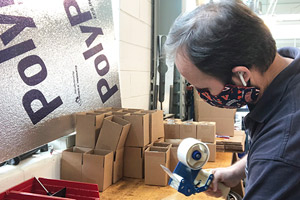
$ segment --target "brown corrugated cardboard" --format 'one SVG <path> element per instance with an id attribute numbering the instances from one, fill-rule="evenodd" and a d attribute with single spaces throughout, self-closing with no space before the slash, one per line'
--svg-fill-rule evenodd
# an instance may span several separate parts
<path id="1" fill-rule="evenodd" d="M 111 116 L 104 119 L 103 123 L 97 143 L 95 149 L 103 149 L 115 151 L 124 147 L 124 144 L 126 140 L 130 127 L 130 123 L 127 121 L 119 117 L 115 116 Z"/>
<path id="2" fill-rule="evenodd" d="M 244 147 L 246 136 L 245 132 L 243 131 L 236 130 L 234 131 L 234 135 L 233 137 L 225 138 L 217 138 L 217 142 L 216 140 L 217 145 L 217 149 L 218 151 L 235 152 L 244 152 Z"/>
<path id="3" fill-rule="evenodd" d="M 168 123 L 164 123 L 164 127 L 165 139 L 179 139 L 180 137 L 180 124 L 176 123 L 170 123 L 166 122 Z"/>
<path id="4" fill-rule="evenodd" d="M 123 176 L 123 166 L 124 158 L 123 160 L 124 156 L 124 148 L 120 149 L 117 149 L 114 153 L 113 171 L 113 184 L 119 181 Z"/>
<path id="5" fill-rule="evenodd" d="M 197 139 L 199 139 L 203 142 L 215 143 L 216 139 L 216 123 L 214 122 L 206 122 L 202 121 L 197 123 Z"/>
<path id="6" fill-rule="evenodd" d="M 154 141 L 156 143 L 160 143 L 164 142 L 164 137 L 162 137 Z"/>
<path id="7" fill-rule="evenodd" d="M 169 146 L 173 145 L 172 144 L 164 142 L 155 142 L 151 145 L 153 146 L 160 147 L 171 148 Z"/>
<path id="8" fill-rule="evenodd" d="M 94 148 L 98 138 L 100 129 L 102 125 L 103 120 L 105 116 L 105 114 L 87 113 L 79 113 L 77 114 L 76 115 L 76 146 L 80 147 L 93 148 Z"/>
<path id="9" fill-rule="evenodd" d="M 230 109 L 220 108 L 213 106 L 210 105 L 202 100 L 199 96 L 196 90 L 194 90 L 194 95 L 195 113 L 195 117 L 196 121 L 211 121 L 216 122 L 216 131 L 217 135 L 233 136 L 234 134 L 234 119 L 236 111 L 236 109 Z"/>
<path id="10" fill-rule="evenodd" d="M 177 146 L 181 143 L 183 139 L 165 139 L 165 142 L 173 145 L 177 145 Z"/>
<path id="11" fill-rule="evenodd" d="M 234 118 L 236 110 L 237 109 L 231 109 L 219 108 L 215 106 L 212 106 L 201 99 L 197 92 L 195 93 L 194 91 L 195 107 L 196 117 L 200 118 L 205 117 L 211 117 L 230 118 Z"/>
<path id="12" fill-rule="evenodd" d="M 141 179 L 144 178 L 144 157 L 145 147 L 125 147 L 124 152 L 124 166 L 123 170 L 125 178 L 126 177 L 133 178 L 137 178 Z"/>
<path id="13" fill-rule="evenodd" d="M 216 122 L 216 135 L 230 136 L 234 136 L 234 119 L 232 118 L 201 118 L 200 121 L 207 121 Z"/>
<path id="14" fill-rule="evenodd" d="M 131 113 L 123 112 L 118 111 L 120 112 L 113 111 L 115 112 L 111 112 L 111 115 L 122 117 L 123 116 L 129 116 L 130 114 Z"/>
<path id="15" fill-rule="evenodd" d="M 196 123 L 190 122 L 185 122 L 180 124 L 180 139 L 182 139 L 190 137 L 192 138 L 196 138 Z"/>
<path id="16" fill-rule="evenodd" d="M 145 184 L 152 185 L 167 186 L 169 177 L 168 176 L 161 167 L 160 164 L 166 166 L 168 169 L 170 166 L 170 148 L 158 147 L 150 146 L 145 152 Z"/>
<path id="17" fill-rule="evenodd" d="M 125 146 L 142 147 L 147 146 L 145 145 L 149 144 L 149 114 L 145 113 L 135 113 L 128 116 L 123 116 L 123 118 L 131 123 L 131 127 L 129 131 L 125 145 Z"/>
<path id="18" fill-rule="evenodd" d="M 78 181 L 82 181 L 82 164 L 83 154 L 91 150 L 90 148 L 74 147 L 67 149 L 66 150 L 62 152 L 61 165 L 61 179 L 65 180 Z"/>
<path id="19" fill-rule="evenodd" d="M 207 147 L 208 146 L 210 153 L 210 155 L 208 161 L 210 162 L 214 162 L 216 158 L 216 143 L 206 143 Z"/>
<path id="20" fill-rule="evenodd" d="M 161 110 L 147 110 L 145 111 L 140 111 L 143 113 L 147 113 L 149 114 L 149 118 L 150 130 L 149 129 L 150 135 L 150 141 L 148 142 L 152 143 L 158 139 L 162 137 L 164 137 L 164 132 L 163 115 L 163 111 Z"/>
<path id="21" fill-rule="evenodd" d="M 168 168 L 172 171 L 174 171 L 179 161 L 177 155 L 177 153 L 178 145 L 174 144 L 171 146 L 170 153 L 170 168 Z"/>
<path id="22" fill-rule="evenodd" d="M 122 111 L 124 112 L 135 113 L 139 113 L 144 110 L 142 109 L 134 109 L 130 108 L 126 108 Z"/>
<path id="23" fill-rule="evenodd" d="M 109 150 L 93 150 L 83 154 L 82 175 L 82 181 L 85 182 L 98 184 L 99 191 L 103 191 L 112 184 L 113 164 L 113 152 Z"/>

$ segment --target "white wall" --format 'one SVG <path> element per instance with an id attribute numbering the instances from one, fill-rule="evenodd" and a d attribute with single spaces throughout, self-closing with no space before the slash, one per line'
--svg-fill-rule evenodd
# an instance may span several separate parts
<path id="1" fill-rule="evenodd" d="M 150 76 L 151 54 L 151 0 L 120 0 L 119 26 L 120 66 L 120 82 L 122 106 L 126 108 L 138 108 L 147 109 L 149 108 L 150 90 Z"/>

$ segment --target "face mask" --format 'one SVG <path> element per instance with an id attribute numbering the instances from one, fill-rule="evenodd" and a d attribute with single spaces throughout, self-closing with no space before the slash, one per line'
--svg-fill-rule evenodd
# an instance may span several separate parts
<path id="1" fill-rule="evenodd" d="M 215 96 L 210 94 L 209 90 L 203 89 L 197 89 L 198 93 L 203 100 L 204 100 L 211 105 L 214 106 L 222 108 L 227 108 L 232 109 L 239 108 L 249 103 L 249 104 L 253 103 L 257 100 L 259 93 L 259 89 L 255 87 L 247 87 L 242 75 L 239 73 L 240 78 L 244 86 L 238 86 L 229 84 L 225 85 L 225 86 L 221 93 Z"/>

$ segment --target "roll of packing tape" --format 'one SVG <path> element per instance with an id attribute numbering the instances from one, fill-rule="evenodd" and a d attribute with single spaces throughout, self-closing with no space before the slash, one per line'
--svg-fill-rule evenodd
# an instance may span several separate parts
<path id="1" fill-rule="evenodd" d="M 209 158 L 209 150 L 206 144 L 203 143 L 196 139 L 192 138 L 187 138 L 182 141 L 178 147 L 177 154 L 178 160 L 185 165 L 190 168 L 195 170 L 200 169 L 201 169 L 203 165 L 205 165 Z"/>

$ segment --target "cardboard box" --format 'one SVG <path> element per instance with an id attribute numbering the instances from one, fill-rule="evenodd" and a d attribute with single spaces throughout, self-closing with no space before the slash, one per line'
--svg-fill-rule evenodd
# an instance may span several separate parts
<path id="1" fill-rule="evenodd" d="M 240 152 L 240 153 L 244 152 L 245 145 L 246 135 L 244 131 L 235 130 L 234 132 L 234 136 L 233 137 L 225 138 L 220 138 L 220 137 L 216 139 L 217 149 L 218 151 L 235 152 Z"/>
<path id="2" fill-rule="evenodd" d="M 123 169 L 124 177 L 134 178 L 138 178 L 140 179 L 144 178 L 144 157 L 145 147 L 125 147 L 124 150 L 124 167 Z"/>
<path id="3" fill-rule="evenodd" d="M 113 111 L 115 112 L 111 112 L 111 115 L 116 116 L 122 117 L 125 116 L 129 116 L 130 114 L 131 113 L 123 112 L 118 111 L 120 112 Z"/>
<path id="4" fill-rule="evenodd" d="M 149 137 L 150 141 L 148 142 L 152 143 L 158 139 L 162 137 L 164 137 L 164 132 L 163 115 L 163 111 L 161 110 L 150 110 L 146 111 L 140 111 L 143 113 L 148 113 L 149 115 L 149 119 L 150 129 L 149 128 L 150 135 Z"/>
<path id="5" fill-rule="evenodd" d="M 202 121 L 197 123 L 197 139 L 200 139 L 202 142 L 215 143 L 216 139 L 216 122 L 204 122 Z"/>
<path id="6" fill-rule="evenodd" d="M 110 111 L 115 112 L 113 111 L 120 112 L 121 112 L 125 109 L 118 107 L 103 107 L 105 108 L 101 108 L 94 111 Z"/>
<path id="7" fill-rule="evenodd" d="M 196 93 L 194 89 L 194 98 L 196 117 L 200 118 L 207 117 L 227 118 L 234 118 L 236 111 L 236 109 L 231 109 L 221 108 L 214 106 L 212 106 L 200 98 L 200 97 L 197 91 Z"/>
<path id="8" fill-rule="evenodd" d="M 177 145 L 177 146 L 181 143 L 183 139 L 165 139 L 165 142 L 173 145 Z"/>
<path id="9" fill-rule="evenodd" d="M 85 182 L 98 184 L 99 191 L 103 191 L 112 184 L 113 164 L 113 152 L 109 150 L 92 150 L 82 155 L 84 156 L 83 157 L 82 168 L 82 181 Z"/>
<path id="10" fill-rule="evenodd" d="M 115 151 L 124 147 L 125 142 L 130 128 L 130 123 L 127 121 L 119 117 L 115 116 L 111 116 L 104 119 L 103 123 L 97 143 L 95 149 L 103 149 Z"/>
<path id="11" fill-rule="evenodd" d="M 216 135 L 230 136 L 234 136 L 234 119 L 232 118 L 202 118 L 199 120 L 204 121 L 216 122 Z"/>
<path id="12" fill-rule="evenodd" d="M 76 115 L 76 146 L 80 147 L 93 148 L 94 148 L 98 138 L 100 129 L 102 125 L 105 114 L 87 113 L 79 113 L 77 114 Z"/>
<path id="13" fill-rule="evenodd" d="M 210 153 L 210 155 L 208 161 L 210 162 L 214 162 L 216 159 L 216 143 L 204 143 L 208 146 Z"/>
<path id="14" fill-rule="evenodd" d="M 169 148 L 173 145 L 172 144 L 164 142 L 154 142 L 152 145 L 152 146 L 157 147 L 162 147 Z"/>
<path id="15" fill-rule="evenodd" d="M 180 124 L 176 123 L 164 123 L 164 129 L 165 139 L 180 139 Z"/>
<path id="16" fill-rule="evenodd" d="M 124 163 L 123 165 L 124 161 L 124 148 L 120 149 L 117 149 L 114 153 L 113 165 L 113 169 L 112 178 L 113 184 L 117 182 L 122 178 L 123 178 L 123 169 Z"/>
<path id="17" fill-rule="evenodd" d="M 142 109 L 134 109 L 130 108 L 126 108 L 122 111 L 124 112 L 135 113 L 142 113 L 140 112 L 144 110 Z"/>
<path id="18" fill-rule="evenodd" d="M 155 147 L 154 146 L 147 148 L 145 152 L 145 184 L 152 185 L 164 186 L 168 185 L 169 176 L 168 178 L 168 176 L 161 167 L 160 164 L 164 165 L 168 168 L 170 168 L 170 148 L 159 147 Z"/>
<path id="19" fill-rule="evenodd" d="M 189 137 L 194 138 L 196 138 L 196 132 L 197 134 L 196 129 L 196 123 L 190 122 L 185 122 L 180 124 L 180 139 L 189 138 Z"/>
<path id="20" fill-rule="evenodd" d="M 74 147 L 66 149 L 62 152 L 61 165 L 61 179 L 65 180 L 78 181 L 82 181 L 82 170 L 83 154 L 91 150 L 90 148 Z"/>
<path id="21" fill-rule="evenodd" d="M 123 116 L 123 118 L 131 123 L 131 127 L 129 131 L 125 145 L 126 146 L 139 147 L 143 147 L 149 144 L 149 114 L 145 113 L 135 113 L 128 116 Z"/>
<path id="22" fill-rule="evenodd" d="M 197 91 L 194 88 L 194 92 L 195 116 L 196 121 L 209 121 L 216 122 L 216 131 L 217 135 L 233 136 L 234 134 L 234 121 L 236 110 L 237 109 L 230 109 L 220 108 L 213 106 L 210 105 L 201 99 Z"/>
<path id="23" fill-rule="evenodd" d="M 173 172 L 175 169 L 179 161 L 177 156 L 178 144 L 172 144 L 171 148 L 170 149 L 170 167 L 169 169 Z"/>

